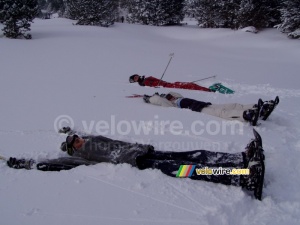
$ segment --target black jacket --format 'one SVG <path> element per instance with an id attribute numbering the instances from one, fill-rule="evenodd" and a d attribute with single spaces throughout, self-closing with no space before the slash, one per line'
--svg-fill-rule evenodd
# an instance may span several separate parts
<path id="1" fill-rule="evenodd" d="M 142 156 L 154 150 L 153 146 L 149 145 L 144 145 L 135 143 L 135 144 L 114 140 L 101 136 L 86 136 L 82 138 L 86 139 L 83 147 L 74 151 L 73 156 L 80 157 L 90 161 L 99 162 L 105 162 L 117 164 L 122 163 L 127 163 L 131 165 L 136 167 L 136 159 L 138 156 Z"/>

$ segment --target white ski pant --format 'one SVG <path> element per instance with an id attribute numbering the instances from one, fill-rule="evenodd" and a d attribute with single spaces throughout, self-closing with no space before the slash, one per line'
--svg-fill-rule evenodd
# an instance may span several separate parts
<path id="1" fill-rule="evenodd" d="M 252 109 L 254 105 L 255 104 L 241 105 L 243 104 L 234 103 L 232 104 L 213 104 L 206 107 L 202 109 L 201 113 L 203 113 L 214 116 L 222 118 L 228 120 L 238 120 L 244 122 L 243 114 L 245 110 Z"/>

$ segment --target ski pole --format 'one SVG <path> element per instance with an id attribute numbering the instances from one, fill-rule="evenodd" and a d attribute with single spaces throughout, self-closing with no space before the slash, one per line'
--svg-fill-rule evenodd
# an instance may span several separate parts
<path id="1" fill-rule="evenodd" d="M 174 55 L 174 53 L 172 53 L 168 56 L 170 56 L 170 59 L 165 69 L 159 82 L 157 86 L 155 87 L 158 87 L 161 82 L 168 67 Z"/>
<path id="2" fill-rule="evenodd" d="M 212 76 L 205 78 L 197 80 L 191 82 L 189 83 L 193 83 L 204 80 L 211 78 L 214 78 L 218 75 L 213 75 L 215 76 Z"/>

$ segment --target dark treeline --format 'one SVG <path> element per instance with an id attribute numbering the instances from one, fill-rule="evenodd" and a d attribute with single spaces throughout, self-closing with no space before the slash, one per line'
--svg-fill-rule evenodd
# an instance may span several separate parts
<path id="1" fill-rule="evenodd" d="M 78 25 L 92 25 L 108 27 L 114 24 L 114 22 L 119 20 L 122 13 L 122 21 L 126 20 L 129 23 L 135 23 L 159 26 L 180 24 L 183 20 L 185 16 L 194 17 L 197 21 L 199 26 L 205 28 L 225 28 L 238 29 L 250 26 L 253 26 L 258 29 L 276 27 L 281 31 L 288 34 L 290 38 L 300 38 L 300 0 L 0 0 L 0 23 L 4 24 L 4 35 L 10 38 L 24 37 L 30 39 L 30 34 L 25 34 L 30 28 L 30 24 L 35 17 L 45 18 L 49 18 L 52 13 L 58 13 L 59 16 L 76 20 Z"/>

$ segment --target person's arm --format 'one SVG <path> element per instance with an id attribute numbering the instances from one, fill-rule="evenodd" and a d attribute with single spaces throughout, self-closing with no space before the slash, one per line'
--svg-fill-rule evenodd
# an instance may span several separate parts
<path id="1" fill-rule="evenodd" d="M 144 96 L 144 100 L 146 103 L 150 103 L 152 104 L 161 106 L 166 107 L 174 107 L 173 103 L 165 98 L 160 96 L 161 95 L 154 94 L 156 95 L 151 96 L 151 97 L 146 95 Z"/>
<path id="2" fill-rule="evenodd" d="M 69 127 L 64 127 L 62 128 L 57 132 L 69 135 L 73 135 L 76 134 L 81 137 L 84 138 L 90 138 L 95 136 L 93 135 L 91 135 L 86 133 L 82 131 L 78 131 L 74 130 Z"/>

